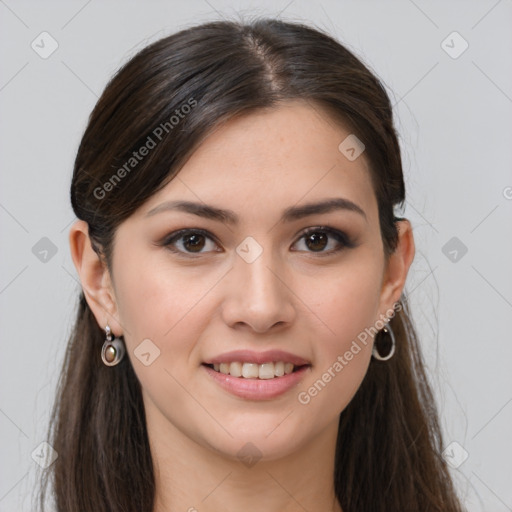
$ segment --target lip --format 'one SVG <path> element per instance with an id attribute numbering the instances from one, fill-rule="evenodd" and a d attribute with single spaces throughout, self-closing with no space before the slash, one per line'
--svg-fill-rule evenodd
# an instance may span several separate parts
<path id="1" fill-rule="evenodd" d="M 311 367 L 308 363 L 292 373 L 270 379 L 252 379 L 240 377 L 236 377 L 218 372 L 203 363 L 201 366 L 214 381 L 225 390 L 236 396 L 249 400 L 270 400 L 284 394 L 299 384 Z M 216 359 L 215 358 L 214 362 L 228 362 Z M 234 361 L 233 358 L 228 361 Z M 267 359 L 261 362 L 267 362 Z"/>
<path id="2" fill-rule="evenodd" d="M 291 353 L 280 350 L 270 350 L 262 352 L 258 352 L 249 350 L 238 350 L 225 353 L 211 358 L 203 362 L 205 364 L 215 364 L 236 362 L 261 364 L 269 362 L 277 362 L 281 361 L 285 363 L 289 362 L 296 366 L 311 365 L 310 361 Z"/>

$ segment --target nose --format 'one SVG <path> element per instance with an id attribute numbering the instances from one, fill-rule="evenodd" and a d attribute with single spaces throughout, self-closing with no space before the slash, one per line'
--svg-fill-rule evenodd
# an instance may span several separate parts
<path id="1" fill-rule="evenodd" d="M 232 270 L 225 282 L 225 296 L 222 307 L 222 316 L 225 323 L 233 328 L 239 329 L 243 326 L 257 333 L 264 333 L 271 329 L 276 329 L 291 325 L 296 314 L 293 299 L 294 295 L 287 281 L 287 274 L 277 260 L 272 258 L 271 250 L 264 249 L 260 256 L 250 263 L 236 254 Z"/>

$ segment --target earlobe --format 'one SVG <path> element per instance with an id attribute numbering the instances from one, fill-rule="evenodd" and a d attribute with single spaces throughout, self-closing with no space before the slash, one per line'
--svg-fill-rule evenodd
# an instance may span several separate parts
<path id="1" fill-rule="evenodd" d="M 395 251 L 389 256 L 389 260 L 385 271 L 381 294 L 381 310 L 386 311 L 392 309 L 394 304 L 399 300 L 403 290 L 409 270 L 415 255 L 415 246 L 412 228 L 411 224 L 406 218 L 397 222 L 397 226 L 399 234 L 398 244 Z"/>
<path id="2" fill-rule="evenodd" d="M 119 336 L 123 333 L 117 317 L 117 309 L 109 272 L 106 264 L 93 249 L 89 235 L 88 224 L 82 220 L 78 220 L 72 226 L 69 233 L 69 242 L 72 259 L 80 279 L 86 300 L 98 323 L 102 329 L 109 323 L 114 335 Z"/>

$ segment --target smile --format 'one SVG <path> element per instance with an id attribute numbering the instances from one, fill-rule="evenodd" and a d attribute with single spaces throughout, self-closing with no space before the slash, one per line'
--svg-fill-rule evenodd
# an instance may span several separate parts
<path id="1" fill-rule="evenodd" d="M 266 380 L 284 376 L 294 372 L 301 367 L 288 362 L 279 361 L 275 362 L 268 362 L 261 364 L 235 361 L 230 363 L 218 363 L 206 365 L 215 371 L 227 375 L 249 379 L 262 379 Z"/>
<path id="2" fill-rule="evenodd" d="M 310 364 L 296 366 L 291 363 L 283 363 L 283 368 L 280 361 L 259 364 L 234 362 L 228 363 L 215 363 L 216 370 L 213 363 L 201 365 L 213 381 L 223 389 L 231 394 L 244 399 L 257 401 L 274 399 L 296 387 L 302 380 L 311 368 Z M 237 376 L 221 372 L 221 364 L 223 370 L 231 372 L 231 367 Z M 283 375 L 276 375 L 276 366 L 278 374 L 283 370 Z M 284 369 L 285 365 L 288 373 Z"/>

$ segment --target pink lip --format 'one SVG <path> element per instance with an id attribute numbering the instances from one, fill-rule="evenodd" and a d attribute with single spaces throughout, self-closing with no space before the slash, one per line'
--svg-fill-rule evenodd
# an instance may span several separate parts
<path id="1" fill-rule="evenodd" d="M 262 352 L 258 352 L 247 350 L 238 350 L 222 354 L 214 357 L 204 362 L 204 364 L 215 364 L 236 362 L 261 364 L 269 362 L 289 362 L 297 366 L 309 365 L 310 362 L 296 355 L 280 350 L 270 350 Z"/>
<path id="2" fill-rule="evenodd" d="M 224 389 L 236 396 L 250 400 L 269 400 L 283 394 L 298 384 L 309 370 L 310 366 L 305 366 L 289 374 L 271 379 L 251 379 L 240 377 L 236 377 L 218 372 L 203 363 L 202 367 L 214 380 L 218 384 Z M 274 359 L 269 360 L 284 360 L 279 358 Z M 241 359 L 229 359 L 232 361 Z M 263 362 L 269 361 L 267 359 Z"/>

